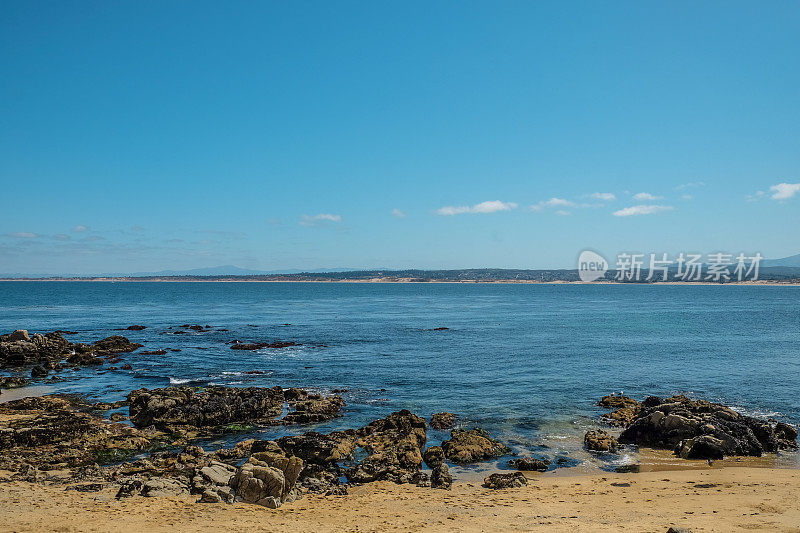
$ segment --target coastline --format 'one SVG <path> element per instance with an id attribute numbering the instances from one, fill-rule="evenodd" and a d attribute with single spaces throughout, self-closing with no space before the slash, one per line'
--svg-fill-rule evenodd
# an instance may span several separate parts
<path id="1" fill-rule="evenodd" d="M 684 527 L 695 531 L 796 531 L 800 520 L 800 509 L 796 504 L 796 494 L 800 486 L 800 470 L 736 467 L 714 469 L 649 472 L 634 474 L 588 474 L 568 476 L 528 473 L 528 485 L 515 489 L 490 490 L 473 483 L 455 483 L 449 492 L 381 481 L 356 487 L 346 496 L 307 495 L 276 510 L 248 504 L 197 504 L 197 497 L 179 497 L 114 499 L 114 489 L 106 488 L 98 492 L 82 492 L 52 485 L 16 481 L 0 483 L 0 521 L 6 530 L 63 531 L 218 531 L 221 527 L 243 530 L 298 531 L 519 531 L 665 531 L 670 527 Z"/>
<path id="2" fill-rule="evenodd" d="M 0 282 L 59 282 L 134 283 L 288 283 L 323 284 L 421 284 L 482 285 L 567 285 L 575 286 L 590 285 L 619 286 L 771 286 L 800 286 L 800 281 L 789 281 L 765 280 L 721 283 L 707 282 L 681 282 L 671 281 L 650 283 L 642 282 L 591 281 L 593 282 L 555 280 L 551 281 L 523 280 L 431 280 L 421 281 L 414 279 L 391 279 L 385 278 L 326 280 L 288 279 L 188 279 L 162 278 L 44 278 L 40 279 L 20 278 L 0 278 Z"/>

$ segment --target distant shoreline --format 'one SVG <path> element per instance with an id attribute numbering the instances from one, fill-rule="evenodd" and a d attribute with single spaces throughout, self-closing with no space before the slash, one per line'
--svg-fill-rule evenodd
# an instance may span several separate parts
<path id="1" fill-rule="evenodd" d="M 447 284 L 455 285 L 462 284 L 470 285 L 483 284 L 570 285 L 622 285 L 645 286 L 669 285 L 708 286 L 800 286 L 800 280 L 765 280 L 718 283 L 706 281 L 676 281 L 642 282 L 596 281 L 589 282 L 560 280 L 545 281 L 500 279 L 496 280 L 449 280 L 435 279 L 427 280 L 396 278 L 336 279 L 249 279 L 245 277 L 230 277 L 220 278 L 212 276 L 204 279 L 175 277 L 163 277 L 145 278 L 127 277 L 113 278 L 109 277 L 95 278 L 0 278 L 0 282 L 67 282 L 136 283 L 156 282 L 161 283 L 300 283 L 333 284 Z"/>

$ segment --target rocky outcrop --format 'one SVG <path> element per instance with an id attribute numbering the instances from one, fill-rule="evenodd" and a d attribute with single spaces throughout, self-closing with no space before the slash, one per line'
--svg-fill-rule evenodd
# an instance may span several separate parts
<path id="1" fill-rule="evenodd" d="M 511 452 L 510 448 L 491 438 L 487 432 L 478 428 L 467 430 L 451 430 L 451 439 L 443 441 L 441 446 L 446 458 L 455 463 L 467 464 L 497 458 Z"/>
<path id="2" fill-rule="evenodd" d="M 131 342 L 125 337 L 117 335 L 100 340 L 92 344 L 74 343 L 69 342 L 58 332 L 30 335 L 24 330 L 18 330 L 10 334 L 0 336 L 0 367 L 17 367 L 31 365 L 39 365 L 48 370 L 56 369 L 56 363 L 66 358 L 68 363 L 76 365 L 94 365 L 104 363 L 99 357 L 106 357 L 118 354 L 131 352 L 141 347 L 141 344 Z"/>
<path id="3" fill-rule="evenodd" d="M 345 403 L 343 399 L 339 396 L 329 396 L 325 397 L 302 389 L 292 388 L 284 390 L 284 395 L 289 405 L 293 410 L 286 414 L 283 420 L 283 424 L 302 424 L 323 422 L 335 417 L 340 416 L 340 412 Z"/>
<path id="4" fill-rule="evenodd" d="M 523 457 L 510 460 L 508 465 L 521 471 L 533 471 L 546 472 L 550 464 L 548 460 L 539 459 L 528 457 Z"/>
<path id="5" fill-rule="evenodd" d="M 192 493 L 201 494 L 201 501 L 205 503 L 233 503 L 234 499 L 234 490 L 231 485 L 234 478 L 237 472 L 236 468 L 230 465 L 215 461 L 209 465 L 200 467 L 196 469 L 196 473 L 192 480 Z"/>
<path id="6" fill-rule="evenodd" d="M 483 487 L 493 489 L 497 489 L 518 488 L 527 485 L 527 478 L 520 472 L 516 472 L 512 473 L 494 473 L 484 479 Z"/>
<path id="7" fill-rule="evenodd" d="M 231 482 L 235 490 L 236 497 L 241 501 L 276 508 L 288 501 L 293 501 L 298 498 L 299 494 L 295 487 L 298 478 L 303 468 L 303 460 L 295 456 L 286 456 L 276 443 L 271 443 L 268 449 L 261 452 L 253 453 L 246 463 L 239 468 Z"/>
<path id="8" fill-rule="evenodd" d="M 590 430 L 585 434 L 584 441 L 584 445 L 587 450 L 603 452 L 613 452 L 617 450 L 619 446 L 618 440 L 604 430 Z"/>
<path id="9" fill-rule="evenodd" d="M 345 400 L 338 396 L 325 397 L 301 389 L 263 388 L 255 387 L 241 388 L 214 386 L 199 390 L 189 387 L 173 387 L 149 390 L 143 389 L 133 391 L 129 394 L 131 421 L 137 427 L 155 426 L 167 431 L 183 434 L 190 437 L 194 434 L 224 432 L 245 425 L 267 425 L 313 423 L 321 422 L 338 416 Z M 282 420 L 278 420 L 286 401 L 291 410 Z"/>
<path id="10" fill-rule="evenodd" d="M 633 399 L 625 396 L 609 395 L 602 398 L 598 403 L 599 406 L 611 409 L 615 409 L 612 412 L 601 415 L 600 420 L 612 426 L 621 427 L 626 427 L 632 423 L 639 415 L 641 411 L 641 403 Z"/>
<path id="11" fill-rule="evenodd" d="M 445 457 L 443 449 L 439 446 L 432 446 L 427 449 L 423 455 L 423 459 L 425 463 L 429 468 L 433 469 L 445 462 Z"/>
<path id="12" fill-rule="evenodd" d="M 244 343 L 236 342 L 229 347 L 234 350 L 245 350 L 252 351 L 267 348 L 278 349 L 296 346 L 301 346 L 297 343 L 292 341 L 280 341 L 276 342 L 268 342 Z"/>
<path id="13" fill-rule="evenodd" d="M 433 468 L 430 477 L 430 485 L 432 488 L 449 490 L 452 486 L 453 478 L 449 472 L 449 468 L 446 464 L 442 463 Z"/>
<path id="14" fill-rule="evenodd" d="M 0 413 L 7 415 L 0 424 L 0 468 L 16 471 L 26 465 L 32 465 L 45 470 L 59 467 L 71 467 L 120 460 L 150 447 L 153 439 L 159 437 L 151 432 L 144 432 L 123 424 L 113 423 L 86 413 L 77 411 L 76 406 L 71 400 L 55 396 L 45 396 L 20 399 L 0 404 Z"/>
<path id="15" fill-rule="evenodd" d="M 29 380 L 18 376 L 11 376 L 9 377 L 0 377 L 0 389 L 11 389 L 16 388 L 23 387 L 29 384 Z"/>
<path id="16" fill-rule="evenodd" d="M 355 430 L 333 432 L 328 434 L 322 434 L 315 432 L 308 432 L 302 435 L 281 437 L 277 442 L 281 449 L 287 453 L 301 458 L 308 464 L 314 464 L 324 466 L 328 466 L 353 457 L 356 447 L 357 434 Z"/>
<path id="17" fill-rule="evenodd" d="M 692 459 L 713 459 L 728 456 L 759 456 L 766 452 L 775 452 L 780 448 L 796 445 L 796 434 L 786 430 L 784 425 L 743 415 L 723 405 L 701 400 L 692 400 L 684 396 L 676 396 L 665 399 L 650 397 L 640 404 L 640 413 L 619 436 L 619 442 L 672 450 L 681 457 Z"/>
<path id="18" fill-rule="evenodd" d="M 367 452 L 367 457 L 346 473 L 348 479 L 352 482 L 362 483 L 380 480 L 389 480 L 398 483 L 415 483 L 419 481 L 423 461 L 422 450 L 426 442 L 426 423 L 424 419 L 403 409 L 386 417 L 372 422 L 367 426 L 357 430 L 357 445 Z"/>
<path id="19" fill-rule="evenodd" d="M 234 424 L 270 424 L 281 414 L 284 401 L 283 391 L 280 387 L 268 388 L 245 388 L 211 387 L 197 391 L 190 387 L 176 387 L 157 389 L 140 389 L 129 393 L 131 422 L 138 427 L 155 426 L 166 431 L 185 434 L 201 429 L 224 430 L 226 426 Z"/>
<path id="20" fill-rule="evenodd" d="M 18 330 L 10 334 L 0 335 L 0 367 L 17 367 L 40 363 L 51 364 L 61 360 L 70 352 L 72 344 L 58 333 L 38 334 L 29 335 L 26 330 Z"/>
<path id="21" fill-rule="evenodd" d="M 455 422 L 456 416 L 455 414 L 447 412 L 442 412 L 438 413 L 434 413 L 431 417 L 430 424 L 430 428 L 438 430 L 443 430 L 452 429 Z"/>

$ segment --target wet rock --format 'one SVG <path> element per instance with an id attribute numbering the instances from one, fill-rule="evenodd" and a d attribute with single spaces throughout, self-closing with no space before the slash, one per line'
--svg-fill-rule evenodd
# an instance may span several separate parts
<path id="1" fill-rule="evenodd" d="M 424 419 L 405 410 L 390 414 L 385 418 L 374 421 L 356 432 L 358 437 L 357 445 L 367 452 L 367 457 L 345 474 L 351 482 L 363 483 L 379 480 L 389 480 L 398 483 L 414 483 L 420 472 L 423 460 L 422 451 L 426 441 L 426 424 Z"/>
<path id="2" fill-rule="evenodd" d="M 9 415 L 0 422 L 0 468 L 15 470 L 27 465 L 50 469 L 59 465 L 69 467 L 93 464 L 117 457 L 124 457 L 147 448 L 151 446 L 151 438 L 134 428 L 120 424 L 112 423 L 84 412 L 76 411 L 77 407 L 70 400 L 54 396 L 45 396 L 19 399 L 0 405 L 0 414 Z"/>
<path id="3" fill-rule="evenodd" d="M 433 488 L 444 489 L 448 490 L 452 487 L 453 478 L 449 472 L 449 468 L 446 464 L 442 463 L 432 469 L 430 477 L 430 486 Z"/>
<path id="4" fill-rule="evenodd" d="M 530 457 L 523 457 L 510 460 L 508 465 L 521 471 L 533 471 L 546 472 L 550 464 L 549 460 L 538 459 Z"/>
<path id="5" fill-rule="evenodd" d="M 120 368 L 123 370 L 132 370 L 132 366 L 129 364 L 123 364 Z"/>
<path id="6" fill-rule="evenodd" d="M 591 451 L 610 452 L 616 451 L 619 446 L 617 439 L 603 430 L 590 430 L 585 434 L 584 441 L 584 445 L 586 449 Z"/>
<path id="7" fill-rule="evenodd" d="M 796 449 L 797 447 L 798 430 L 794 427 L 788 424 L 781 422 L 777 422 L 774 429 L 776 438 L 779 444 L 779 448 L 783 448 Z"/>
<path id="8" fill-rule="evenodd" d="M 451 439 L 443 441 L 441 446 L 447 459 L 455 463 L 467 464 L 500 457 L 511 452 L 510 448 L 491 438 L 487 432 L 478 428 L 467 430 L 451 430 Z"/>
<path id="9" fill-rule="evenodd" d="M 443 450 L 440 446 L 432 446 L 427 449 L 423 455 L 423 459 L 425 463 L 429 468 L 433 469 L 438 466 L 443 464 L 445 460 L 445 456 Z"/>
<path id="10" fill-rule="evenodd" d="M 146 326 L 142 325 L 131 325 L 126 328 L 127 330 L 136 331 L 140 331 L 146 329 Z"/>
<path id="11" fill-rule="evenodd" d="M 138 353 L 141 355 L 166 355 L 167 351 L 162 349 L 157 349 L 159 350 L 146 351 L 142 351 Z"/>
<path id="12" fill-rule="evenodd" d="M 671 449 L 682 458 L 713 459 L 723 456 L 760 456 L 766 452 L 774 452 L 781 448 L 796 444 L 794 439 L 784 439 L 787 434 L 782 426 L 741 414 L 723 405 L 700 400 L 692 400 L 684 396 L 676 396 L 666 399 L 652 397 L 643 402 L 640 415 L 619 437 L 619 442 L 664 449 Z"/>
<path id="13" fill-rule="evenodd" d="M 235 424 L 267 424 L 281 414 L 284 400 L 283 390 L 279 387 L 269 388 L 244 388 L 210 387 L 198 392 L 188 386 L 158 389 L 142 389 L 133 391 L 129 394 L 131 421 L 137 427 L 155 426 L 163 429 L 178 430 L 189 428 L 214 428 L 221 431 L 227 426 Z"/>
<path id="14" fill-rule="evenodd" d="M 129 342 L 131 341 L 123 336 L 115 335 L 95 342 L 92 346 L 92 351 L 96 356 L 100 356 L 131 352 L 143 346 L 142 344 Z"/>
<path id="15" fill-rule="evenodd" d="M 10 334 L 9 333 L 8 340 L 9 342 L 24 341 L 31 341 L 27 330 L 16 330 Z"/>
<path id="16" fill-rule="evenodd" d="M 430 422 L 430 427 L 437 430 L 442 430 L 451 429 L 453 426 L 456 418 L 455 414 L 447 412 L 440 412 L 432 415 Z"/>
<path id="17" fill-rule="evenodd" d="M 327 466 L 352 457 L 356 449 L 357 434 L 353 429 L 345 431 L 338 431 L 327 434 L 322 434 L 315 432 L 308 432 L 302 435 L 281 437 L 277 442 L 281 449 L 291 455 L 297 456 L 307 463 Z"/>
<path id="18" fill-rule="evenodd" d="M 67 358 L 67 362 L 74 365 L 87 366 L 91 366 L 102 365 L 104 362 L 104 360 L 96 356 L 91 353 L 76 353 L 71 355 Z"/>
<path id="19" fill-rule="evenodd" d="M 10 389 L 23 387 L 29 384 L 29 380 L 21 377 L 15 376 L 11 376 L 9 377 L 0 377 L 0 389 Z"/>
<path id="20" fill-rule="evenodd" d="M 626 396 L 611 394 L 603 397 L 598 403 L 599 406 L 607 408 L 614 408 L 614 409 L 626 407 L 634 407 L 639 405 L 639 402 L 632 398 Z"/>
<path id="21" fill-rule="evenodd" d="M 47 376 L 49 372 L 47 369 L 40 365 L 36 365 L 31 369 L 31 373 L 30 374 L 32 378 L 38 378 L 45 377 Z"/>
<path id="22" fill-rule="evenodd" d="M 270 343 L 269 342 L 247 343 L 236 343 L 231 345 L 230 348 L 234 350 L 249 350 L 249 351 L 267 348 L 278 349 L 296 346 L 301 345 L 292 341 L 284 342 L 279 341 Z"/>
<path id="23" fill-rule="evenodd" d="M 512 473 L 495 473 L 485 478 L 483 486 L 488 488 L 495 489 L 518 488 L 527 484 L 527 478 L 520 472 L 516 472 Z"/>
<path id="24" fill-rule="evenodd" d="M 296 424 L 317 423 L 329 420 L 340 415 L 340 410 L 345 404 L 344 400 L 339 396 L 330 396 L 324 397 L 318 394 L 312 393 L 302 389 L 291 388 L 283 391 L 290 407 L 295 410 L 288 412 L 283 419 L 283 424 Z"/>
<path id="25" fill-rule="evenodd" d="M 54 363 L 60 360 L 70 351 L 72 344 L 57 333 L 35 334 L 26 336 L 19 332 L 25 330 L 18 330 L 10 334 L 0 335 L 0 367 L 17 367 L 32 364 L 41 364 Z"/>

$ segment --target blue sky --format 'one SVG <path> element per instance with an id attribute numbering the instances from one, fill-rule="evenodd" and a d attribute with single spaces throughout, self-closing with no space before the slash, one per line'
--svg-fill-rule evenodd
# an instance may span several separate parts
<path id="1" fill-rule="evenodd" d="M 0 272 L 87 273 L 191 268 L 225 264 L 258 269 L 362 268 L 573 267 L 579 251 L 588 247 L 612 256 L 618 252 L 743 251 L 778 257 L 800 253 L 800 5 L 796 2 L 144 2 L 4 2 L 0 8 L 0 180 L 4 194 L 0 214 Z"/>

